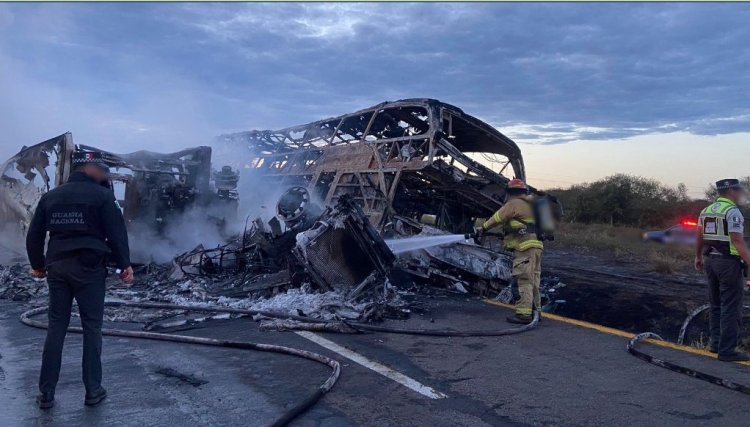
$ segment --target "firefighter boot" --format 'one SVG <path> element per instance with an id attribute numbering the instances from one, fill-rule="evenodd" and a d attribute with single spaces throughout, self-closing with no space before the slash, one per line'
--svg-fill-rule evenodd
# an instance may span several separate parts
<path id="1" fill-rule="evenodd" d="M 515 324 L 519 324 L 526 325 L 532 322 L 533 318 L 530 316 L 525 316 L 517 314 L 512 315 L 514 316 L 509 316 L 506 318 L 507 322 Z"/>

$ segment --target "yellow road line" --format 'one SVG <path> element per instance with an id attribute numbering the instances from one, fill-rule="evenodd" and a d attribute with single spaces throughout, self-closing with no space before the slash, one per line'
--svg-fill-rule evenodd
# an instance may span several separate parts
<path id="1" fill-rule="evenodd" d="M 564 323 L 598 331 L 604 333 L 630 339 L 636 335 L 632 333 L 621 330 L 557 315 L 548 313 L 543 314 L 545 320 L 549 319 Z M 652 339 L 646 339 L 642 341 L 659 346 L 715 359 L 716 355 L 705 350 L 689 346 L 677 344 L 671 342 Z M 514 306 L 496 301 L 484 299 L 485 303 L 505 308 L 513 309 Z M 736 362 L 743 365 L 750 366 L 750 362 Z"/>

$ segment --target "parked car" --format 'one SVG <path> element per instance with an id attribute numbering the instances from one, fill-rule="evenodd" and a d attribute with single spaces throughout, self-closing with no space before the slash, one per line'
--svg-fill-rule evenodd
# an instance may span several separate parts
<path id="1" fill-rule="evenodd" d="M 695 245 L 698 234 L 698 224 L 696 220 L 690 219 L 684 219 L 678 224 L 670 227 L 664 230 L 652 231 L 644 233 L 643 238 L 644 241 L 651 241 L 663 244 L 672 244 L 684 246 L 690 246 Z"/>
<path id="2" fill-rule="evenodd" d="M 643 238 L 644 241 L 651 241 L 663 244 L 674 244 L 684 246 L 691 246 L 695 245 L 699 231 L 697 221 L 692 219 L 684 219 L 678 224 L 670 227 L 664 230 L 652 231 L 644 233 Z M 746 235 L 744 239 L 747 245 L 750 246 L 750 235 Z"/>

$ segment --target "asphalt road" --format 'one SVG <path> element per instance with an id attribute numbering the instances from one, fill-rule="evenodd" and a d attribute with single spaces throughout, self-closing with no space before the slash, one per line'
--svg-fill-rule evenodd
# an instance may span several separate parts
<path id="1" fill-rule="evenodd" d="M 499 425 L 744 425 L 750 417 L 749 396 L 650 365 L 625 352 L 626 339 L 547 319 L 536 329 L 519 335 L 493 338 L 439 338 L 384 334 L 343 335 L 316 334 L 367 359 L 391 368 L 418 384 L 448 397 L 433 399 L 291 332 L 261 332 L 251 319 L 212 321 L 207 327 L 179 333 L 272 343 L 307 349 L 334 357 L 342 363 L 342 378 L 320 403 L 294 423 L 299 426 L 476 426 Z M 104 380 L 111 396 L 96 408 L 84 408 L 80 370 L 81 336 L 72 333 L 67 341 L 55 408 L 44 413 L 36 408 L 34 398 L 44 332 L 22 325 L 17 319 L 24 305 L 0 301 L 0 426 L 42 426 L 241 425 L 265 425 L 317 387 L 328 375 L 328 368 L 310 361 L 266 353 L 110 337 L 104 338 Z M 430 315 L 415 315 L 409 320 L 388 322 L 394 326 L 466 329 L 507 328 L 504 318 L 510 311 L 472 299 L 437 299 L 427 300 Z M 645 344 L 650 353 L 750 385 L 750 368 Z M 207 382 L 196 387 L 181 379 L 157 373 L 165 368 Z"/>

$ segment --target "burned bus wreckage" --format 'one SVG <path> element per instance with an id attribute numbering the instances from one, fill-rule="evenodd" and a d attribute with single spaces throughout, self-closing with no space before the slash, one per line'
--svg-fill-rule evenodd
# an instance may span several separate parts
<path id="1" fill-rule="evenodd" d="M 509 176 L 526 179 L 522 155 L 517 145 L 493 127 L 451 105 L 431 99 L 408 99 L 384 103 L 349 114 L 275 131 L 251 131 L 222 136 L 220 142 L 246 146 L 251 156 L 245 175 L 265 183 L 264 188 L 295 187 L 306 190 L 312 202 L 324 206 L 335 206 L 343 199 L 355 202 L 374 229 L 385 239 L 395 239 L 418 235 L 423 236 L 470 233 L 477 222 L 488 217 L 502 206 Z M 501 241 L 496 237 L 488 237 L 481 245 L 468 240 L 449 245 L 430 247 L 405 253 L 395 262 L 398 269 L 426 282 L 438 283 L 484 295 L 496 293 L 510 282 L 510 255 L 501 251 Z M 493 170 L 474 159 L 474 155 L 491 157 L 499 170 Z"/>
<path id="2" fill-rule="evenodd" d="M 503 252 L 501 237 L 490 235 L 479 243 L 467 237 L 474 227 L 502 206 L 508 181 L 513 177 L 526 179 L 522 155 L 517 145 L 495 128 L 453 106 L 431 99 L 411 99 L 384 103 L 349 114 L 275 131 L 248 131 L 217 137 L 217 145 L 240 148 L 242 176 L 229 165 L 212 170 L 210 147 L 199 147 L 168 154 L 141 151 L 129 154 L 115 154 L 84 145 L 75 146 L 69 133 L 22 150 L 3 165 L 3 220 L 24 229 L 39 197 L 52 186 L 48 170 L 55 156 L 54 185 L 62 184 L 70 173 L 70 153 L 76 149 L 101 151 L 113 170 L 112 182 L 130 228 L 146 227 L 155 235 L 191 207 L 201 207 L 210 213 L 200 218 L 239 232 L 223 234 L 223 244 L 203 244 L 176 256 L 170 267 L 144 265 L 149 283 L 143 298 L 164 299 L 170 283 L 180 290 L 181 298 L 218 301 L 252 300 L 312 288 L 326 294 L 336 294 L 334 316 L 368 320 L 398 312 L 400 302 L 394 284 L 429 285 L 491 297 L 511 288 L 510 254 Z M 448 245 L 418 245 L 407 251 L 391 250 L 398 241 L 436 238 L 445 235 L 460 235 Z M 274 199 L 276 209 L 270 219 L 237 211 L 240 197 L 247 206 L 262 206 Z M 238 192 L 238 181 L 253 182 L 252 191 Z M 489 159 L 492 169 L 475 158 Z M 125 186 L 118 196 L 117 185 Z"/>

